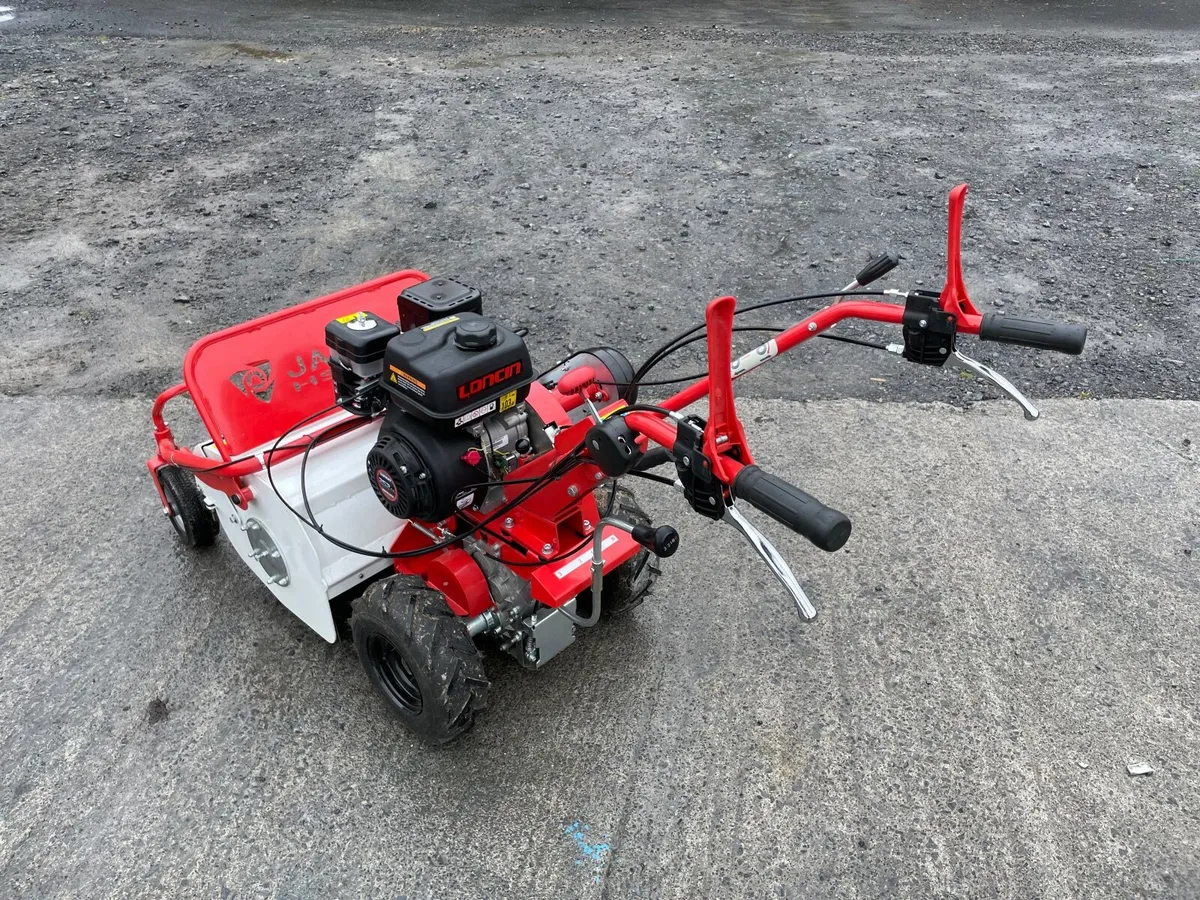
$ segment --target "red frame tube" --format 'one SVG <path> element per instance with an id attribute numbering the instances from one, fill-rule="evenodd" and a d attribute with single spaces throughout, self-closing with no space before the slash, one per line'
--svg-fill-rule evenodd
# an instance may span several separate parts
<path id="1" fill-rule="evenodd" d="M 781 333 L 773 340 L 776 349 L 770 356 L 780 355 L 846 319 L 853 318 L 902 325 L 904 308 L 900 305 L 883 302 L 867 301 L 845 301 L 827 307 L 814 313 Z M 659 404 L 664 408 L 676 411 L 690 405 L 708 394 L 711 381 L 711 375 L 696 382 Z M 978 334 L 982 316 L 967 314 L 957 314 L 957 326 L 959 333 Z"/>

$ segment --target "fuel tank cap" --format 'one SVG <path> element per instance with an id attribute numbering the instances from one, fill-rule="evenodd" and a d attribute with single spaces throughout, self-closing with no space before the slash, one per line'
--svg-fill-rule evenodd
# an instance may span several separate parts
<path id="1" fill-rule="evenodd" d="M 490 320 L 482 317 L 466 319 L 455 326 L 455 344 L 459 349 L 472 351 L 486 349 L 495 345 L 498 340 L 497 326 Z"/>

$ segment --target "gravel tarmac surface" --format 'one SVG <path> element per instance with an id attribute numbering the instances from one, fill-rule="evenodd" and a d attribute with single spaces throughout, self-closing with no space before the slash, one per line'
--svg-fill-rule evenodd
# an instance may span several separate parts
<path id="1" fill-rule="evenodd" d="M 1191 36 L 1173 32 L 851 33 L 688 26 L 427 26 L 362 14 L 352 26 L 317 16 L 303 34 L 281 23 L 278 40 L 236 41 L 229 25 L 217 40 L 198 39 L 186 27 L 157 38 L 95 32 L 81 21 L 10 29 L 1 55 L 0 286 L 11 342 L 0 388 L 6 394 L 138 396 L 158 391 L 175 376 L 182 351 L 203 333 L 395 269 L 415 266 L 480 285 L 492 314 L 530 328 L 534 358 L 550 363 L 570 348 L 610 342 L 639 360 L 661 341 L 697 320 L 707 299 L 724 292 L 750 300 L 841 288 L 873 252 L 892 246 L 909 258 L 884 286 L 939 288 L 944 274 L 945 194 L 958 180 L 972 183 L 965 230 L 966 281 L 980 307 L 1090 324 L 1093 338 L 1082 361 L 985 345 L 975 352 L 1036 396 L 1200 397 L 1195 279 L 1200 270 L 1196 134 L 1200 59 Z M 786 398 L 943 399 L 960 402 L 994 395 L 874 353 L 822 343 L 786 372 L 744 385 L 751 395 Z M 697 362 L 680 357 L 670 376 L 694 372 Z"/>
<path id="2" fill-rule="evenodd" d="M 85 897 L 1200 897 L 1197 512 L 1200 210 L 1197 164 L 1200 5 L 1189 2 L 678 4 L 471 3 L 71 2 L 8 0 L 0 22 L 0 508 L 0 896 Z M 1045 406 L 1033 425 L 979 382 L 824 341 L 739 381 L 742 414 L 761 462 L 853 516 L 852 543 L 830 556 L 768 526 L 823 613 L 806 627 L 733 534 L 703 523 L 649 485 L 638 496 L 684 540 L 649 605 L 583 640 L 538 674 L 492 658 L 492 703 L 476 731 L 446 753 L 423 750 L 384 713 L 345 642 L 328 646 L 275 602 L 226 545 L 196 556 L 176 548 L 145 474 L 151 397 L 177 379 L 184 351 L 202 334 L 399 268 L 418 267 L 479 285 L 491 315 L 527 328 L 535 362 L 550 363 L 572 348 L 612 342 L 638 361 L 725 292 L 747 301 L 842 287 L 870 254 L 892 246 L 908 259 L 883 285 L 938 289 L 944 274 L 945 194 L 958 180 L 970 181 L 964 257 L 968 287 L 980 308 L 1090 324 L 1091 341 L 1080 359 L 962 341 Z M 699 356 L 663 365 L 664 378 L 697 371 Z M 897 339 L 865 324 L 843 334 Z"/>

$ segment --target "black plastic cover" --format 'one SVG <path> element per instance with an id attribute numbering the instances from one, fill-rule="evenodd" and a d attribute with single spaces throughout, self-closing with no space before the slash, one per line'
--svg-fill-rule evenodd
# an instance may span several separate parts
<path id="1" fill-rule="evenodd" d="M 1083 325 L 1051 322 L 987 312 L 982 318 L 979 336 L 980 340 L 1019 345 L 1039 349 L 1045 349 L 1073 355 L 1081 354 L 1086 343 L 1087 327 Z"/>
<path id="2" fill-rule="evenodd" d="M 449 278 L 437 276 L 412 286 L 401 293 L 397 301 L 401 329 L 406 331 L 452 315 L 467 312 L 482 314 L 482 296 L 479 290 Z"/>
<path id="3" fill-rule="evenodd" d="M 416 417 L 459 427 L 484 416 L 513 408 L 525 398 L 534 375 L 528 351 L 523 339 L 510 330 L 474 313 L 462 313 L 431 322 L 419 328 L 402 332 L 388 343 L 384 358 L 384 385 L 399 406 Z M 469 323 L 476 329 L 481 320 L 495 326 L 496 343 L 481 349 L 464 349 L 457 344 L 457 325 Z"/>
<path id="4" fill-rule="evenodd" d="M 362 374 L 358 367 L 382 360 L 388 342 L 400 333 L 400 329 L 370 313 L 359 312 L 340 317 L 328 323 L 325 330 L 326 344 L 333 353 L 350 368 Z"/>

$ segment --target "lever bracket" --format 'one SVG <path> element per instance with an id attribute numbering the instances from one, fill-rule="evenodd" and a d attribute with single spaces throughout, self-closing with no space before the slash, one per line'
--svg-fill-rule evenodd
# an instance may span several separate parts
<path id="1" fill-rule="evenodd" d="M 939 295 L 922 291 L 910 291 L 907 296 L 903 318 L 904 359 L 921 364 L 940 367 L 949 359 L 955 348 L 956 327 L 956 316 L 944 311 L 939 304 Z"/>
<path id="2" fill-rule="evenodd" d="M 726 511 L 725 487 L 714 472 L 712 460 L 704 453 L 705 421 L 697 416 L 689 416 L 677 421 L 676 438 L 672 450 L 678 476 L 686 499 L 693 509 L 704 516 L 719 521 Z"/>

